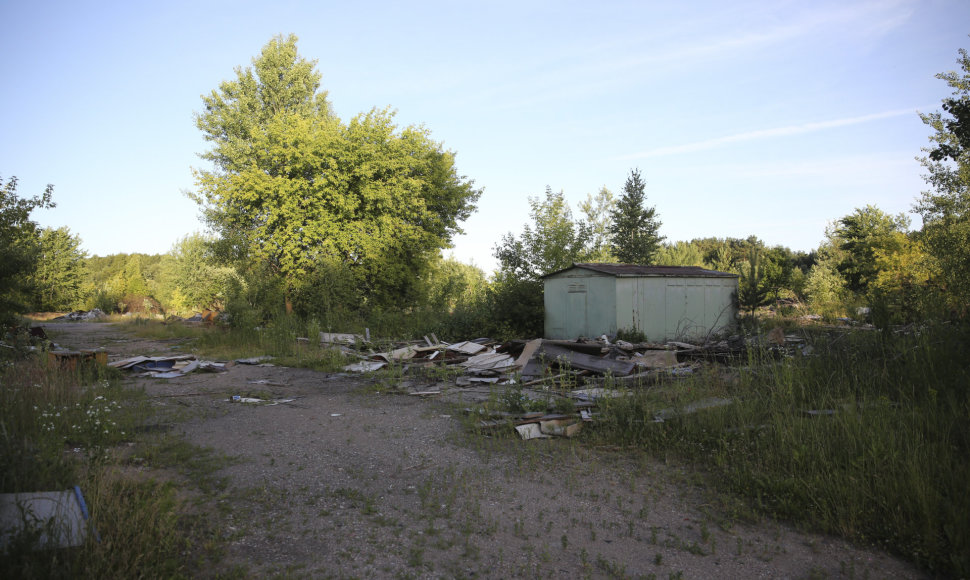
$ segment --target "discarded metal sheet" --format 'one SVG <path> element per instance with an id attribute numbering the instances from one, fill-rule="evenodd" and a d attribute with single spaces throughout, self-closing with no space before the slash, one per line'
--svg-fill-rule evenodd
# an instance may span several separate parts
<path id="1" fill-rule="evenodd" d="M 488 352 L 471 357 L 459 365 L 465 368 L 470 372 L 483 372 L 492 371 L 499 372 L 513 367 L 515 363 L 510 355 L 492 352 Z"/>
<path id="2" fill-rule="evenodd" d="M 153 357 L 143 356 L 137 356 L 108 363 L 108 366 L 121 369 L 127 369 L 145 363 L 171 362 L 174 366 L 175 362 L 196 359 L 195 355 L 187 354 L 181 355 L 157 356 Z"/>
<path id="3" fill-rule="evenodd" d="M 0 546 L 4 546 L 21 533 L 27 532 L 37 535 L 37 548 L 74 547 L 82 545 L 88 532 L 87 520 L 89 516 L 84 498 L 79 487 L 75 486 L 72 490 L 49 492 L 0 494 Z"/>
<path id="4" fill-rule="evenodd" d="M 363 336 L 355 334 L 343 333 L 334 333 L 320 332 L 320 342 L 330 344 L 340 343 L 355 344 L 358 342 L 366 342 Z"/>
<path id="5" fill-rule="evenodd" d="M 356 363 L 350 364 L 343 367 L 343 370 L 351 372 L 370 372 L 378 370 L 386 366 L 388 362 L 380 361 L 361 361 Z"/>
<path id="6" fill-rule="evenodd" d="M 463 342 L 452 344 L 447 346 L 446 349 L 452 351 L 470 355 L 475 355 L 487 349 L 484 345 L 469 341 L 463 341 Z"/>
<path id="7" fill-rule="evenodd" d="M 543 433 L 538 423 L 530 423 L 522 425 L 514 427 L 524 441 L 525 440 L 540 438 L 550 438 L 550 435 Z"/>

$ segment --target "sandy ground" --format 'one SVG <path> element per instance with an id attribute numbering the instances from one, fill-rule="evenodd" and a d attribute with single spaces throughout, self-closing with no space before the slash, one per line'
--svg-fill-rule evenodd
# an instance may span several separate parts
<path id="1" fill-rule="evenodd" d="M 877 550 L 854 547 L 839 539 L 806 533 L 778 522 L 740 523 L 692 483 L 693 474 L 634 452 L 589 448 L 580 441 L 489 438 L 465 428 L 459 406 L 412 396 L 379 394 L 371 388 L 374 378 L 288 368 L 235 365 L 218 374 L 195 373 L 178 379 L 130 379 L 131 386 L 145 389 L 162 417 L 181 416 L 172 428 L 194 444 L 211 448 L 237 459 L 218 474 L 229 478 L 225 493 L 211 499 L 212 525 L 229 544 L 224 566 L 242 565 L 250 576 L 394 578 L 623 577 L 692 578 L 921 578 L 912 566 Z M 106 348 L 112 360 L 140 354 L 171 354 L 173 344 L 134 338 L 108 323 L 44 323 L 54 340 L 66 348 Z M 228 402 L 233 394 L 295 400 L 275 405 L 254 405 Z M 199 570 L 199 576 L 210 576 L 215 570 Z"/>

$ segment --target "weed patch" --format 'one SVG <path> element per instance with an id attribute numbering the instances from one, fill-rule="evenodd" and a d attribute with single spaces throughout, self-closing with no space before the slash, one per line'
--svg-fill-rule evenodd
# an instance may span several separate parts
<path id="1" fill-rule="evenodd" d="M 737 384 L 728 385 L 705 379 L 685 381 L 674 387 L 636 392 L 604 401 L 597 436 L 607 443 L 640 446 L 663 458 L 669 454 L 703 465 L 716 489 L 744 495 L 758 511 L 896 552 L 932 572 L 962 576 L 970 575 L 970 523 L 963 515 L 970 512 L 970 500 L 964 489 L 970 470 L 965 458 L 970 450 L 970 366 L 966 359 L 969 329 L 939 326 L 915 335 L 899 336 L 869 332 L 821 334 L 813 338 L 816 356 L 777 360 L 766 353 L 752 352 Z M 733 403 L 692 413 L 674 414 L 657 423 L 654 418 L 665 406 L 680 410 L 689 401 L 728 395 Z"/>

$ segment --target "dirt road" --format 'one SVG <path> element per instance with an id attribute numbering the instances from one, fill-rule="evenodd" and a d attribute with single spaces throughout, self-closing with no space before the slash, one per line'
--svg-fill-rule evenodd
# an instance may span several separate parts
<path id="1" fill-rule="evenodd" d="M 229 544 L 225 565 L 241 564 L 250 576 L 397 578 L 624 577 L 688 578 L 918 578 L 923 576 L 909 565 L 881 552 L 853 547 L 838 539 L 800 532 L 770 520 L 755 525 L 738 523 L 691 484 L 692 474 L 637 453 L 589 448 L 578 441 L 489 439 L 464 427 L 457 407 L 417 397 L 375 393 L 371 378 L 321 373 L 302 369 L 234 365 L 221 374 L 196 373 L 175 379 L 130 379 L 133 387 L 144 388 L 160 412 L 177 408 L 183 417 L 173 428 L 191 442 L 237 458 L 218 472 L 230 482 L 210 512 L 220 514 L 213 523 Z M 106 323 L 45 323 L 54 340 L 67 348 L 106 348 L 112 360 L 133 355 L 171 353 L 171 344 L 128 337 L 121 328 Z M 228 402 L 230 396 L 250 393 L 269 399 L 295 399 L 288 403 L 256 405 Z"/>

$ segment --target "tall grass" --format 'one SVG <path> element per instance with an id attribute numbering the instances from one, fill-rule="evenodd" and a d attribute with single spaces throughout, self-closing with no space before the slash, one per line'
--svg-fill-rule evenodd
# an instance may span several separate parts
<path id="1" fill-rule="evenodd" d="M 870 332 L 815 335 L 813 356 L 777 359 L 765 351 L 751 352 L 735 384 L 719 382 L 708 377 L 665 387 L 658 392 L 638 391 L 632 395 L 607 401 L 598 435 L 612 442 L 641 446 L 659 455 L 672 454 L 697 462 L 712 473 L 711 482 L 721 490 L 744 495 L 759 511 L 868 544 L 886 547 L 934 573 L 970 576 L 970 494 L 966 493 L 970 475 L 970 371 L 967 329 L 942 325 L 904 336 Z M 714 396 L 730 396 L 734 403 L 655 423 L 651 419 L 661 407 Z"/>
<path id="2" fill-rule="evenodd" d="M 148 411 L 143 394 L 123 387 L 115 370 L 90 362 L 72 370 L 39 357 L 3 362 L 0 371 L 0 493 L 58 492 L 79 485 L 88 503 L 92 527 L 82 547 L 54 549 L 37 545 L 37 535 L 28 531 L 14 537 L 0 552 L 0 576 L 11 578 L 75 578 L 174 577 L 185 576 L 186 537 L 179 534 L 180 518 L 177 508 L 175 488 L 170 484 L 124 478 L 119 468 L 117 451 L 135 440 L 135 427 Z"/>

